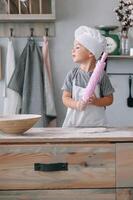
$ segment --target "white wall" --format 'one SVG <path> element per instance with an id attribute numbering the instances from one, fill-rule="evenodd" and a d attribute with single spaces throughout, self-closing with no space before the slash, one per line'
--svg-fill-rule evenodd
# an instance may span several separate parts
<path id="1" fill-rule="evenodd" d="M 78 26 L 83 25 L 93 26 L 98 25 L 110 25 L 119 24 L 117 21 L 116 16 L 113 10 L 118 6 L 118 0 L 60 0 L 56 0 L 57 23 L 56 24 L 56 37 L 53 43 L 53 49 L 52 53 L 53 59 L 53 74 L 56 87 L 56 102 L 57 106 L 60 125 L 63 120 L 65 115 L 65 111 L 66 111 L 61 102 L 61 91 L 60 89 L 67 72 L 71 69 L 74 65 L 71 58 L 71 50 L 73 43 L 73 35 L 74 31 Z M 128 76 L 111 76 L 110 78 L 115 89 L 114 104 L 107 109 L 107 114 L 110 124 L 111 125 L 116 126 L 133 125 L 133 108 L 128 108 L 126 104 L 126 99 L 128 96 Z M 108 66 L 108 72 L 133 72 L 133 60 L 123 60 L 115 59 L 109 61 Z"/>
<path id="2" fill-rule="evenodd" d="M 56 38 L 50 38 L 50 48 L 52 67 L 53 78 L 56 103 L 58 118 L 58 123 L 61 127 L 61 125 L 65 116 L 66 109 L 64 107 L 62 103 L 61 96 L 61 88 L 66 74 L 74 65 L 72 61 L 71 54 L 71 50 L 73 43 L 73 39 L 74 31 L 78 26 L 82 25 L 86 25 L 94 27 L 96 25 L 110 25 L 119 24 L 116 19 L 116 16 L 113 10 L 118 5 L 118 0 L 60 0 L 56 0 L 56 13 L 57 17 L 56 24 Z M 126 104 L 126 99 L 128 95 L 128 76 L 110 76 L 111 80 L 114 87 L 116 91 L 115 93 L 114 104 L 107 109 L 107 114 L 111 125 L 121 126 L 126 125 L 133 125 L 133 108 L 128 108 Z M 133 72 L 133 60 L 119 60 L 114 59 L 109 61 L 108 66 L 108 72 Z M 15 48 L 19 50 L 16 56 L 17 57 L 23 48 L 27 40 L 16 39 L 15 44 Z M 2 44 L 4 50 L 3 55 L 3 59 L 6 52 L 6 43 L 7 45 L 6 39 L 0 39 L 0 45 Z M 0 112 L 2 107 L 2 101 L 1 99 Z M 2 82 L 0 85 L 0 90 L 2 90 Z M 131 31 L 130 36 L 131 37 L 132 32 Z"/>

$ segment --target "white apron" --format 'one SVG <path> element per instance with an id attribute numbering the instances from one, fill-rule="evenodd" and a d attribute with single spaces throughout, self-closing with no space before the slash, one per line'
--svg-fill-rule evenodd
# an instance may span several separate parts
<path id="1" fill-rule="evenodd" d="M 88 127 L 101 126 L 105 126 L 106 124 L 105 109 L 104 107 L 100 107 L 92 105 L 90 105 L 86 107 L 84 111 L 79 111 L 75 109 L 68 108 L 66 116 L 63 124 L 62 127 Z M 86 89 L 75 85 L 75 80 L 73 80 L 73 90 L 72 92 L 74 101 L 75 100 L 81 100 L 85 90 Z M 98 97 L 100 97 L 100 88 L 99 84 L 98 84 L 95 91 L 95 95 Z"/>

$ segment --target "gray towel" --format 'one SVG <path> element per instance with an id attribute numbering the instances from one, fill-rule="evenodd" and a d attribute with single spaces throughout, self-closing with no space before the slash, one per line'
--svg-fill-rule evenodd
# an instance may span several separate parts
<path id="1" fill-rule="evenodd" d="M 22 106 L 21 113 L 24 114 L 41 114 L 42 116 L 41 120 L 36 124 L 36 126 L 41 127 L 46 127 L 49 121 L 49 116 L 46 116 L 45 94 L 44 87 L 45 89 L 44 83 L 43 66 L 43 62 L 42 53 L 39 46 L 37 44 L 34 39 L 29 39 L 26 46 L 23 51 L 20 57 L 19 62 L 9 83 L 8 87 L 18 92 L 22 97 Z"/>

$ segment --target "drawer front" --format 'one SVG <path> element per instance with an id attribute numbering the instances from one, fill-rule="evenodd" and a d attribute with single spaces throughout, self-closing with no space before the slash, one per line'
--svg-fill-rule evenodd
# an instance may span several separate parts
<path id="1" fill-rule="evenodd" d="M 51 189 L 80 188 L 108 188 L 115 187 L 115 146 L 112 144 L 54 144 L 48 145 L 4 145 L 0 147 L 0 189 Z M 67 169 L 60 169 L 60 167 L 54 171 L 35 171 L 34 167 L 38 163 L 42 165 L 45 164 L 50 164 L 50 169 L 54 162 L 57 166 L 63 163 L 68 164 Z M 39 168 L 42 170 L 43 166 Z"/>
<path id="2" fill-rule="evenodd" d="M 133 198 L 133 188 L 126 188 L 124 189 L 117 189 L 117 194 L 116 197 L 117 195 L 117 200 L 132 200 Z"/>
<path id="3" fill-rule="evenodd" d="M 133 144 L 131 143 L 126 143 L 122 144 L 122 143 L 120 144 L 116 144 L 116 183 L 117 187 L 133 187 Z"/>
<path id="4" fill-rule="evenodd" d="M 65 200 L 115 200 L 115 191 L 113 190 L 108 190 L 104 189 L 106 190 L 48 190 L 42 191 L 44 190 L 30 191 L 0 191 L 0 200 L 38 200 L 60 200 L 58 199 Z"/>

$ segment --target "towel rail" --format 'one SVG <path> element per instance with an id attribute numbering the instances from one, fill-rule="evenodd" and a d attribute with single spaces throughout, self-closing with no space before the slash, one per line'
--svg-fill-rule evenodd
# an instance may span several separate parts
<path id="1" fill-rule="evenodd" d="M 10 30 L 12 27 L 13 31 L 13 36 L 16 38 L 26 38 L 30 36 L 30 29 L 33 28 L 34 30 L 34 37 L 40 37 L 47 36 L 47 34 L 49 38 L 51 38 L 55 37 L 56 33 L 55 32 L 55 24 L 49 23 L 31 23 L 33 24 L 29 23 L 24 23 L 26 24 L 20 23 L 19 26 L 16 26 L 16 24 L 5 24 L 7 25 L 6 27 L 4 22 L 2 25 L 1 23 L 0 34 L 0 38 L 9 38 L 10 36 L 11 31 Z"/>
<path id="2" fill-rule="evenodd" d="M 44 30 L 44 35 L 47 37 L 51 36 L 49 34 L 49 28 L 47 26 Z M 30 28 L 30 37 L 34 37 L 34 28 Z M 15 37 L 13 34 L 14 29 L 12 28 L 10 28 L 10 37 Z M 27 37 L 28 37 L 28 36 L 27 35 Z"/>

